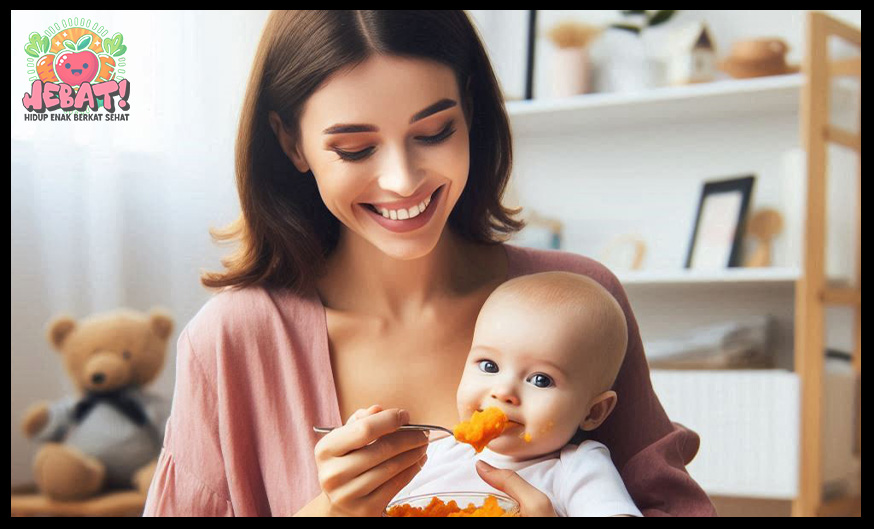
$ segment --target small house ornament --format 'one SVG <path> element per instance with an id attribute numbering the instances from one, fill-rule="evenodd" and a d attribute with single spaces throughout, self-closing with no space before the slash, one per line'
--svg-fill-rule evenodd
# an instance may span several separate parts
<path id="1" fill-rule="evenodd" d="M 668 40 L 668 61 L 667 76 L 669 85 L 681 85 L 713 81 L 717 70 L 716 65 L 716 52 L 714 43 L 707 26 L 704 22 L 696 22 L 687 25 L 671 34 Z"/>

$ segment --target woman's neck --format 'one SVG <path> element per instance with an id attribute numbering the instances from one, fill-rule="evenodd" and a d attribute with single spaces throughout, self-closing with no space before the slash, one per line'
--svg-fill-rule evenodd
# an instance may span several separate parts
<path id="1" fill-rule="evenodd" d="M 503 249 L 468 242 L 446 228 L 432 251 L 420 257 L 409 259 L 396 259 L 357 235 L 343 228 L 337 249 L 328 257 L 325 274 L 318 281 L 318 291 L 324 305 L 330 309 L 375 315 L 388 322 L 421 321 L 422 317 L 437 313 L 436 307 L 440 304 L 472 292 L 492 281 L 506 279 L 506 262 L 495 259 L 497 248 L 503 258 Z"/>

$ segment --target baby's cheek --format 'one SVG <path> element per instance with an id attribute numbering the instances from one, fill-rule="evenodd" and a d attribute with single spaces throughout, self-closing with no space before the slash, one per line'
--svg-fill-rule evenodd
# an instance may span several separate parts
<path id="1" fill-rule="evenodd" d="M 462 379 L 457 392 L 457 404 L 458 412 L 461 417 L 469 417 L 477 410 L 478 406 L 475 389 L 473 388 Z"/>

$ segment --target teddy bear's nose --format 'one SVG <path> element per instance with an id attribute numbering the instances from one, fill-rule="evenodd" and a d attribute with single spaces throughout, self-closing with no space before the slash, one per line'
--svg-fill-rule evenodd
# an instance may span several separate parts
<path id="1" fill-rule="evenodd" d="M 101 373 L 97 373 L 92 376 L 92 382 L 96 384 L 102 384 L 105 380 L 105 375 Z"/>

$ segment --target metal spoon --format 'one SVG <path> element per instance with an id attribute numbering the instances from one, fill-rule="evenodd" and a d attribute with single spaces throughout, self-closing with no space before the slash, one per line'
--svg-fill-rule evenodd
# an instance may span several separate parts
<path id="1" fill-rule="evenodd" d="M 399 430 L 404 431 L 440 431 L 445 432 L 454 437 L 454 432 L 446 428 L 440 426 L 419 424 L 410 424 L 399 427 Z M 339 427 L 322 427 L 314 426 L 313 428 L 316 433 L 324 434 L 330 432 Z"/>

